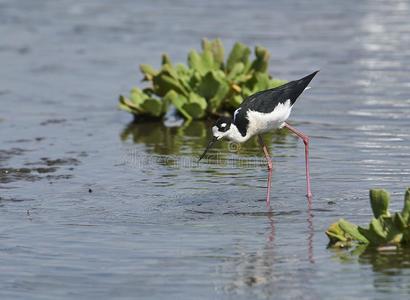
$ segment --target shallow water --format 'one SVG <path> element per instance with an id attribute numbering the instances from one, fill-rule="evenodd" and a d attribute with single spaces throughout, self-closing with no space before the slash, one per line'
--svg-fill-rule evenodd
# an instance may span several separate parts
<path id="1" fill-rule="evenodd" d="M 205 4 L 186 1 L 105 2 L 97 1 L 24 1 L 0 0 L 0 131 L 0 295 L 2 299 L 89 299 L 93 298 L 140 299 L 271 299 L 319 299 L 377 299 L 407 297 L 410 293 L 410 260 L 407 253 L 369 254 L 346 259 L 345 255 L 326 249 L 327 238 L 323 233 L 330 223 L 342 217 L 361 224 L 367 223 L 371 214 L 367 194 L 370 187 L 386 187 L 394 194 L 393 209 L 401 209 L 402 193 L 410 183 L 410 118 L 410 87 L 408 78 L 410 62 L 410 8 L 407 1 L 344 1 L 332 3 L 325 1 L 253 1 L 210 1 Z M 320 68 L 320 72 L 293 110 L 290 122 L 311 136 L 311 155 L 313 206 L 309 209 L 305 196 L 303 143 L 290 134 L 280 131 L 267 136 L 274 160 L 272 212 L 267 211 L 264 204 L 266 171 L 260 151 L 254 140 L 240 146 L 226 143 L 218 145 L 209 160 L 198 165 L 196 161 L 207 142 L 209 124 L 198 121 L 180 128 L 165 128 L 160 124 L 130 124 L 130 115 L 115 110 L 116 97 L 140 81 L 137 65 L 142 62 L 158 65 L 161 51 L 167 51 L 174 61 L 184 61 L 188 48 L 198 48 L 200 37 L 221 37 L 228 48 L 237 40 L 253 45 L 261 44 L 272 50 L 271 73 L 280 78 L 292 80 Z"/>

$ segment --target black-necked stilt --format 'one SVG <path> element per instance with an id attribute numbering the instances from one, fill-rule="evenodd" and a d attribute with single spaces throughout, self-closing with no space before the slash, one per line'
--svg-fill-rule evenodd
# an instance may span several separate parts
<path id="1" fill-rule="evenodd" d="M 257 135 L 259 144 L 260 144 L 267 160 L 268 168 L 267 204 L 269 207 L 270 201 L 270 194 L 272 170 L 272 162 L 268 150 L 263 141 L 261 134 L 274 129 L 285 127 L 302 139 L 305 146 L 305 160 L 306 168 L 307 196 L 310 200 L 312 196 L 310 184 L 309 157 L 309 137 L 286 122 L 290 115 L 293 106 L 299 96 L 306 88 L 318 71 L 317 71 L 301 79 L 289 82 L 279 87 L 258 92 L 245 99 L 240 106 L 234 113 L 233 119 L 226 117 L 222 117 L 217 120 L 212 128 L 213 137 L 199 159 L 201 160 L 216 141 L 225 138 L 234 142 L 241 143 L 246 141 L 253 136 Z"/>

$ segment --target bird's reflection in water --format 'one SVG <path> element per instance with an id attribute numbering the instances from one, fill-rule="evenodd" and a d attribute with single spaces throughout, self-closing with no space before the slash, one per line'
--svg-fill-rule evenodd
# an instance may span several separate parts
<path id="1" fill-rule="evenodd" d="M 273 245 L 275 238 L 275 226 L 273 217 L 273 213 L 271 208 L 270 207 L 267 215 L 268 219 L 268 222 L 270 226 L 270 232 L 268 238 L 268 243 L 269 245 Z"/>
<path id="2" fill-rule="evenodd" d="M 314 263 L 313 243 L 314 233 L 313 214 L 312 207 L 312 203 L 313 199 L 312 198 L 308 198 L 308 211 L 307 209 L 308 216 L 307 220 L 308 226 L 308 239 L 307 237 L 308 245 L 308 258 L 310 263 Z"/>
<path id="3" fill-rule="evenodd" d="M 281 264 L 288 258 L 283 256 L 283 253 L 276 242 L 276 230 L 277 220 L 274 219 L 284 213 L 279 212 L 275 212 L 270 209 L 266 214 L 268 227 L 266 232 L 264 245 L 261 250 L 249 251 L 240 245 L 235 245 L 238 250 L 237 256 L 230 259 L 221 266 L 220 273 L 228 274 L 232 277 L 224 287 L 224 292 L 235 293 L 242 293 L 261 294 L 265 297 L 272 297 L 279 292 L 276 289 L 278 281 L 288 280 L 303 281 L 305 279 L 286 277 L 286 270 L 277 269 L 277 265 Z M 307 244 L 305 244 L 306 250 L 306 257 L 305 261 L 309 264 L 314 264 L 313 242 L 314 234 L 312 204 L 309 200 L 307 207 L 307 225 L 308 233 L 306 238 Z M 300 286 L 306 283 L 301 281 Z M 301 263 L 304 262 L 302 257 Z"/>
<path id="4" fill-rule="evenodd" d="M 289 279 L 282 269 L 276 268 L 276 264 L 281 264 L 288 255 L 279 254 L 283 249 L 276 247 L 275 232 L 277 221 L 276 216 L 294 214 L 295 212 L 277 212 L 270 210 L 268 212 L 244 213 L 229 213 L 230 215 L 260 218 L 267 218 L 267 229 L 261 232 L 264 236 L 264 241 L 256 240 L 254 244 L 245 245 L 237 242 L 235 254 L 219 267 L 219 274 L 223 277 L 228 276 L 227 281 L 223 281 L 222 290 L 239 292 L 245 288 L 272 297 L 277 291 L 278 281 Z M 208 143 L 211 136 L 210 123 L 202 121 L 187 123 L 180 127 L 174 128 L 168 128 L 160 123 L 130 123 L 122 132 L 120 136 L 125 143 L 131 141 L 135 144 L 144 144 L 146 154 L 171 156 L 172 155 L 197 157 Z M 229 142 L 221 142 L 216 144 L 215 151 L 224 155 L 223 160 L 229 157 L 229 153 L 235 154 L 234 159 L 237 159 L 236 155 L 246 159 L 253 157 L 260 157 L 264 164 L 263 154 L 256 139 L 252 139 L 238 147 L 233 147 Z M 271 151 L 279 157 L 289 156 L 289 148 L 296 148 L 299 142 L 297 138 L 289 134 L 288 130 L 278 130 L 264 135 L 265 143 L 272 145 Z M 308 206 L 307 225 L 300 224 L 307 227 L 308 231 L 307 238 L 307 261 L 313 263 L 313 215 L 311 211 L 311 202 Z M 293 255 L 289 254 L 289 259 L 293 259 Z M 243 167 L 250 168 L 247 163 Z M 297 210 L 296 214 L 304 213 Z M 220 286 L 221 280 L 216 285 Z M 252 238 L 258 240 L 258 236 Z M 306 280 L 302 279 L 301 284 Z M 258 246 L 262 243 L 262 247 Z"/>
<path id="5" fill-rule="evenodd" d="M 211 137 L 210 122 L 202 121 L 185 122 L 181 127 L 166 127 L 160 122 L 147 122 L 141 123 L 131 122 L 120 132 L 120 137 L 122 141 L 131 141 L 135 144 L 143 144 L 147 146 L 146 151 L 153 154 L 166 155 L 192 154 L 199 155 L 207 145 Z M 287 141 L 286 138 L 289 133 L 287 130 L 282 129 L 265 134 L 265 139 L 270 144 L 289 148 L 293 148 L 297 146 L 297 139 Z M 243 156 L 261 156 L 261 151 L 256 139 L 252 139 L 242 145 L 234 147 L 235 152 Z M 225 141 L 216 143 L 214 151 L 224 153 L 232 152 L 233 148 L 232 144 Z"/>

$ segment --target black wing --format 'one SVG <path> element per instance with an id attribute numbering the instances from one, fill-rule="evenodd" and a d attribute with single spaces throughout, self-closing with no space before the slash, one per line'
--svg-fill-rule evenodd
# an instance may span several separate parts
<path id="1" fill-rule="evenodd" d="M 279 103 L 285 103 L 289 98 L 292 106 L 293 105 L 302 92 L 303 92 L 313 78 L 319 71 L 317 71 L 301 79 L 289 82 L 279 87 L 258 92 L 246 98 L 235 112 L 234 119 L 234 123 L 237 127 L 242 135 L 245 136 L 248 124 L 247 115 L 248 110 L 259 111 L 257 112 L 268 113 L 272 112 Z"/>

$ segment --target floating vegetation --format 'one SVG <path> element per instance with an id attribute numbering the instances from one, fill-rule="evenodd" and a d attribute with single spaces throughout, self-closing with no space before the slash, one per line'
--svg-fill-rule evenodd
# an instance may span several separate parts
<path id="1" fill-rule="evenodd" d="M 149 83 L 148 87 L 141 89 L 135 86 L 131 91 L 129 97 L 119 96 L 119 108 L 129 112 L 141 119 L 148 118 L 162 118 L 169 111 L 176 110 L 185 120 L 201 119 L 207 116 L 230 115 L 242 102 L 244 98 L 258 91 L 276 87 L 282 85 L 285 81 L 272 78 L 268 72 L 270 54 L 266 48 L 257 45 L 254 50 L 255 58 L 250 60 L 251 51 L 249 47 L 241 43 L 235 43 L 226 60 L 224 46 L 219 38 L 212 41 L 202 39 L 202 52 L 191 50 L 188 55 L 187 61 L 188 65 L 180 64 L 173 64 L 168 54 L 162 54 L 162 66 L 158 71 L 148 64 L 141 64 L 140 69 L 144 76 L 142 80 Z"/>
<path id="2" fill-rule="evenodd" d="M 360 248 L 371 246 L 383 250 L 393 248 L 400 246 L 410 246 L 410 187 L 405 191 L 403 210 L 393 214 L 389 212 L 390 195 L 386 190 L 380 189 L 374 189 L 370 190 L 370 202 L 374 217 L 372 219 L 368 227 L 361 227 L 342 219 L 328 227 L 326 233 L 329 238 L 329 246 L 342 248 L 356 245 Z"/>

